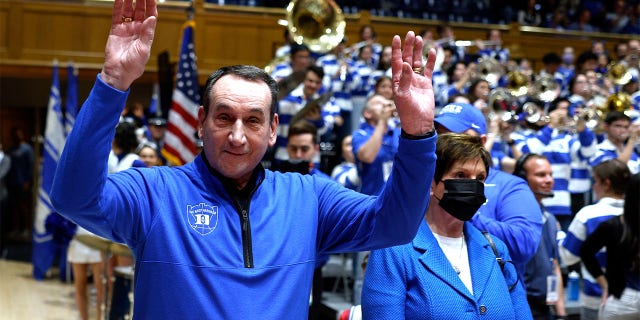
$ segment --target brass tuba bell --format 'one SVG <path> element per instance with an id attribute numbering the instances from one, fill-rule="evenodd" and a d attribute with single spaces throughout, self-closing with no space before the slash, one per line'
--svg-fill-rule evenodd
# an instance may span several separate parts
<path id="1" fill-rule="evenodd" d="M 640 115 L 639 111 L 633 108 L 633 103 L 631 97 L 628 93 L 624 92 L 618 92 L 609 96 L 606 101 L 604 107 L 599 110 L 604 111 L 604 117 L 608 112 L 615 111 L 621 112 L 623 113 L 631 118 L 635 118 Z"/>
<path id="2" fill-rule="evenodd" d="M 340 7 L 332 0 L 292 0 L 287 7 L 286 12 L 288 24 L 288 28 L 295 42 L 299 44 L 305 44 L 312 51 L 319 53 L 324 53 L 334 48 L 343 40 L 346 23 Z"/>
<path id="3" fill-rule="evenodd" d="M 478 77 L 488 82 L 491 88 L 497 87 L 499 81 L 503 74 L 503 68 L 497 60 L 493 58 L 488 58 L 486 59 L 481 59 L 475 67 L 475 70 Z"/>
<path id="4" fill-rule="evenodd" d="M 534 93 L 537 98 L 545 102 L 551 102 L 559 96 L 559 87 L 557 83 L 553 77 L 549 75 L 544 75 L 537 78 L 534 83 Z"/>
<path id="5" fill-rule="evenodd" d="M 529 90 L 529 80 L 527 76 L 523 72 L 519 71 L 511 71 L 507 76 L 508 80 L 507 87 L 510 91 L 513 96 L 518 98 L 528 94 Z"/>
<path id="6" fill-rule="evenodd" d="M 632 75 L 624 64 L 618 63 L 612 63 L 608 65 L 606 76 L 616 85 L 625 85 L 631 81 Z"/>

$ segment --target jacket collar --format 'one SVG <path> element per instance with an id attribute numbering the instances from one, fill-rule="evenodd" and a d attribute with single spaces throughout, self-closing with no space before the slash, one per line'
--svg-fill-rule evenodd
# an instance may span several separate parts
<path id="1" fill-rule="evenodd" d="M 489 278 L 494 268 L 500 268 L 496 261 L 496 257 L 483 234 L 469 222 L 465 222 L 463 231 L 467 245 L 469 265 L 471 272 L 472 283 L 474 294 L 472 295 L 463 283 L 449 262 L 425 220 L 423 219 L 418 232 L 412 243 L 415 250 L 421 254 L 419 258 L 420 263 L 442 281 L 457 291 L 463 296 L 472 301 L 476 301 L 480 299 L 486 290 L 490 290 Z"/>

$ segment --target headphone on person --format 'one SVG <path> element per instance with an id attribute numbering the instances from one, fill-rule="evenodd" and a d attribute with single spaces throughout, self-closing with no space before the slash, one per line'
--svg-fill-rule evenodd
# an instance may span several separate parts
<path id="1" fill-rule="evenodd" d="M 524 166 L 529 159 L 533 156 L 538 154 L 532 153 L 526 153 L 521 156 L 517 161 L 514 170 L 513 175 L 517 176 L 527 181 L 527 173 L 525 169 L 524 170 Z"/>

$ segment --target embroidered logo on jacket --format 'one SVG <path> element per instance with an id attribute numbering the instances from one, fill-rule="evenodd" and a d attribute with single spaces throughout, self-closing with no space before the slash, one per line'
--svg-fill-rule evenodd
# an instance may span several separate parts
<path id="1" fill-rule="evenodd" d="M 190 226 L 196 231 L 202 235 L 206 235 L 212 232 L 216 228 L 218 220 L 218 207 L 216 206 L 208 205 L 204 203 L 202 203 L 195 205 L 187 205 L 187 216 Z"/>

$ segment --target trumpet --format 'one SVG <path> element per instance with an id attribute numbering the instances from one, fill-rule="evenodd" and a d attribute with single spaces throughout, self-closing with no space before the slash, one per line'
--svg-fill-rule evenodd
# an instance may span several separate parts
<path id="1" fill-rule="evenodd" d="M 581 113 L 565 118 L 563 125 L 558 130 L 571 132 L 576 133 L 578 124 L 583 123 L 585 127 L 591 130 L 595 129 L 599 125 L 600 121 L 600 116 L 599 112 L 595 110 L 590 108 L 585 108 Z"/>
<path id="2" fill-rule="evenodd" d="M 503 43 L 500 41 L 495 41 L 487 40 L 483 41 L 469 40 L 456 40 L 458 41 L 454 41 L 455 46 L 460 47 L 465 47 L 476 46 L 480 44 L 487 46 L 499 46 Z"/>
<path id="3" fill-rule="evenodd" d="M 600 116 L 596 110 L 590 109 L 585 109 L 582 114 L 578 115 L 574 115 L 574 120 L 576 123 L 581 120 L 584 121 L 586 127 L 590 129 L 595 129 L 599 124 Z"/>

